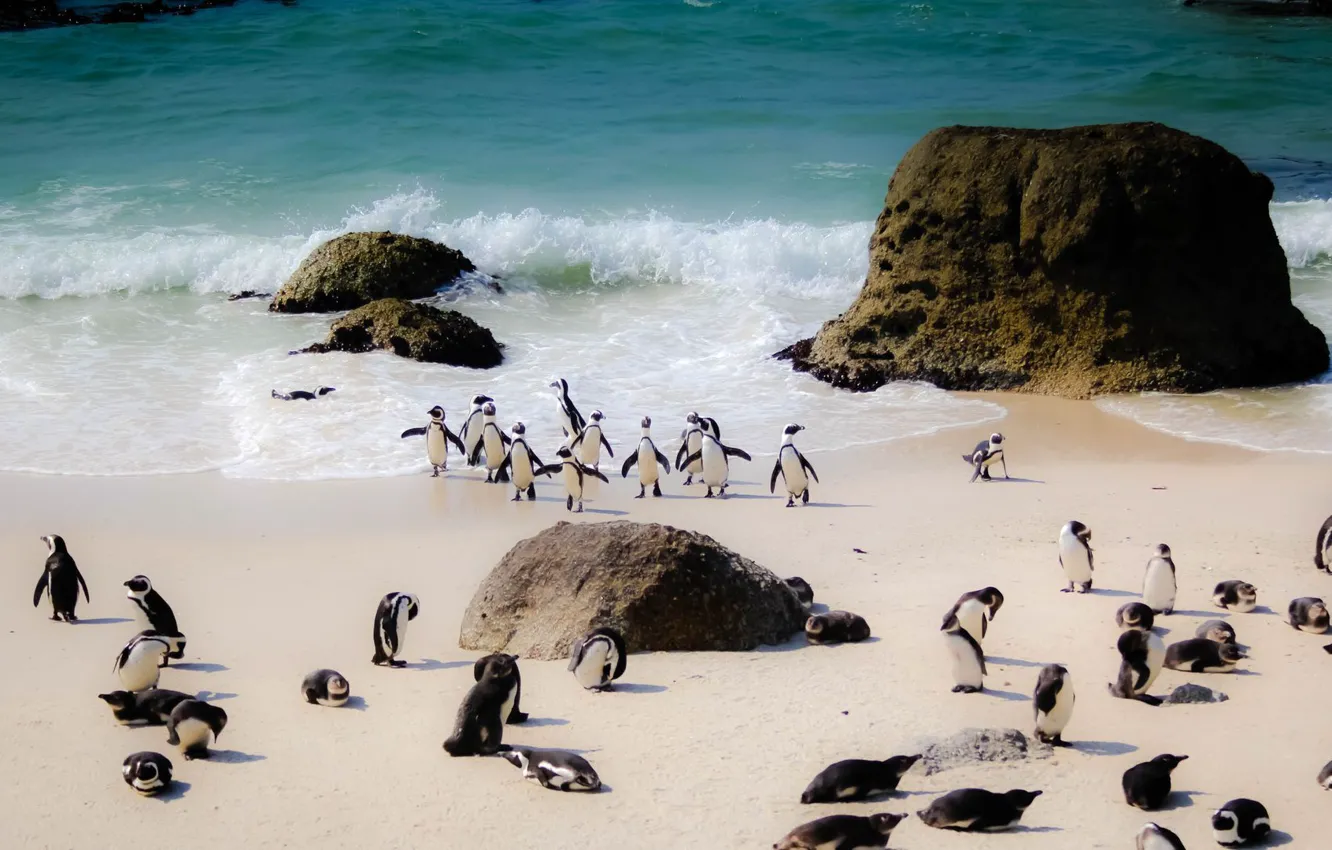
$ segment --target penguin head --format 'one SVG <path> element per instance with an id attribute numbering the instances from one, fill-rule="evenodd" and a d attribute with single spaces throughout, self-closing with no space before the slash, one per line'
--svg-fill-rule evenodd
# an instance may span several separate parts
<path id="1" fill-rule="evenodd" d="M 1069 522 L 1069 528 L 1077 538 L 1086 543 L 1090 541 L 1092 537 L 1092 532 L 1084 523 L 1075 520 Z"/>
<path id="2" fill-rule="evenodd" d="M 560 447 L 556 454 L 559 457 L 566 460 L 572 458 L 572 452 L 567 444 Z"/>
<path id="3" fill-rule="evenodd" d="M 995 587 L 991 586 L 985 588 L 979 592 L 978 598 L 989 610 L 989 616 L 992 621 L 1004 602 L 1004 595 Z"/>
<path id="4" fill-rule="evenodd" d="M 315 392 L 316 396 L 322 397 L 337 390 L 333 387 L 324 386 L 319 386 Z"/>
<path id="5" fill-rule="evenodd" d="M 1234 812 L 1224 809 L 1219 809 L 1212 815 L 1212 826 L 1215 831 L 1224 832 L 1235 830 L 1238 824 L 1237 818 Z"/>
<path id="6" fill-rule="evenodd" d="M 998 446 L 1002 445 L 1004 438 L 1001 433 L 996 432 L 990 435 L 989 441 L 992 446 Z"/>
<path id="7" fill-rule="evenodd" d="M 327 680 L 327 689 L 330 695 L 339 695 L 346 694 L 349 689 L 349 685 L 346 679 L 339 674 L 334 673 Z"/>
<path id="8" fill-rule="evenodd" d="M 499 752 L 500 756 L 511 764 L 522 769 L 526 767 L 525 763 L 526 759 L 524 755 L 520 750 L 515 748 Z"/>
<path id="9" fill-rule="evenodd" d="M 699 421 L 699 415 L 695 412 L 690 412 L 686 418 L 687 423 L 691 425 L 697 424 Z"/>
<path id="10" fill-rule="evenodd" d="M 550 383 L 549 387 L 556 391 L 557 396 L 562 397 L 567 396 L 568 385 L 565 379 L 560 378 Z"/>
<path id="11" fill-rule="evenodd" d="M 525 426 L 523 422 L 519 421 L 512 426 L 511 430 L 514 435 L 521 436 L 525 434 Z"/>
<path id="12" fill-rule="evenodd" d="M 153 589 L 150 580 L 145 575 L 137 575 L 122 584 L 134 594 L 143 594 Z"/>
<path id="13" fill-rule="evenodd" d="M 1222 661 L 1228 664 L 1233 664 L 1248 657 L 1244 653 L 1235 643 L 1227 642 L 1220 643 L 1218 654 Z"/>
<path id="14" fill-rule="evenodd" d="M 641 420 L 641 428 L 645 429 L 650 429 L 652 421 L 650 416 L 644 416 Z"/>
<path id="15" fill-rule="evenodd" d="M 474 408 L 480 408 L 484 403 L 492 401 L 494 400 L 485 395 L 478 394 L 473 397 L 472 404 Z"/>
<path id="16" fill-rule="evenodd" d="M 589 417 L 593 422 L 600 423 L 603 418 L 604 418 L 604 414 L 599 410 L 593 410 Z"/>
<path id="17" fill-rule="evenodd" d="M 1031 805 L 1034 800 L 1043 793 L 1041 790 L 1029 791 L 1019 789 L 1015 789 L 1007 792 L 1003 795 L 1009 803 L 1019 810 L 1024 810 Z"/>
<path id="18" fill-rule="evenodd" d="M 1172 556 L 1171 550 L 1169 546 L 1163 543 L 1157 545 L 1154 549 L 1154 553 L 1156 557 L 1165 558 L 1171 558 Z"/>
<path id="19" fill-rule="evenodd" d="M 1162 754 L 1153 758 L 1150 763 L 1169 772 L 1174 770 L 1180 762 L 1189 758 L 1187 755 L 1183 755 Z"/>
<path id="20" fill-rule="evenodd" d="M 45 535 L 40 538 L 48 547 L 48 551 L 52 554 L 66 552 L 66 547 L 63 538 L 58 535 Z"/>
<path id="21" fill-rule="evenodd" d="M 134 699 L 134 695 L 131 691 L 119 690 L 104 694 L 98 694 L 98 698 L 104 701 L 113 709 L 122 709 L 133 703 Z"/>
<path id="22" fill-rule="evenodd" d="M 1329 614 L 1329 610 L 1323 601 L 1319 599 L 1309 606 L 1307 618 L 1308 622 L 1313 626 L 1326 628 L 1332 620 L 1332 615 Z"/>
<path id="23" fill-rule="evenodd" d="M 516 669 L 516 660 L 514 656 L 501 653 L 496 653 L 487 657 L 482 674 L 482 679 L 500 679 L 514 676 Z"/>
<path id="24" fill-rule="evenodd" d="M 805 624 L 805 632 L 812 634 L 819 634 L 824 630 L 825 624 L 823 617 L 816 615 L 808 618 Z"/>
<path id="25" fill-rule="evenodd" d="M 878 832 L 882 835 L 889 835 L 901 821 L 907 817 L 907 814 L 881 813 L 869 817 L 870 825 Z"/>
<path id="26" fill-rule="evenodd" d="M 785 428 L 783 433 L 787 436 L 793 436 L 804 429 L 804 426 L 796 424 L 788 424 Z"/>
<path id="27" fill-rule="evenodd" d="M 409 621 L 415 619 L 419 613 L 419 601 L 416 595 L 407 593 L 400 594 L 400 599 L 405 599 L 407 602 L 407 611 Z"/>
<path id="28" fill-rule="evenodd" d="M 427 412 L 433 420 L 443 421 L 445 417 L 445 410 L 440 405 L 436 405 Z"/>
<path id="29" fill-rule="evenodd" d="M 890 758 L 885 762 L 890 768 L 894 770 L 900 779 L 913 766 L 923 757 L 923 753 L 907 756 L 894 756 Z"/>
<path id="30" fill-rule="evenodd" d="M 493 401 L 486 401 L 482 407 L 482 411 L 485 416 L 494 416 L 496 413 L 496 407 Z"/>

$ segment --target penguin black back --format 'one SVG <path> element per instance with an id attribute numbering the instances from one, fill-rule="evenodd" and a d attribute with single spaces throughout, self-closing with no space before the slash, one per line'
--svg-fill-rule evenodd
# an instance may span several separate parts
<path id="1" fill-rule="evenodd" d="M 90 601 L 87 585 L 74 560 L 68 553 L 65 542 L 59 535 L 46 535 L 41 538 L 48 547 L 48 555 L 43 573 L 36 586 L 33 598 L 34 608 L 39 605 L 43 592 L 48 593 L 53 611 L 51 619 L 71 623 L 78 621 L 75 612 L 80 586 L 86 601 Z"/>
<path id="2" fill-rule="evenodd" d="M 443 748 L 452 756 L 490 755 L 501 751 L 505 708 L 513 694 L 517 683 L 512 656 L 497 654 L 490 657 L 484 668 L 481 680 L 469 690 L 458 710 L 452 735 L 443 744 Z"/>
<path id="3" fill-rule="evenodd" d="M 487 670 L 492 663 L 504 663 L 500 659 L 507 659 L 507 663 L 511 664 L 515 683 L 515 692 L 511 709 L 504 723 L 513 725 L 521 724 L 527 720 L 529 715 L 520 710 L 521 690 L 521 676 L 517 656 L 496 653 L 482 657 L 474 663 L 474 681 L 479 682 L 483 679 Z"/>
<path id="4" fill-rule="evenodd" d="M 1186 755 L 1161 754 L 1147 762 L 1141 763 L 1130 768 L 1123 774 L 1122 785 L 1126 801 L 1131 806 L 1150 811 L 1160 808 L 1168 798 L 1172 788 L 1171 774 L 1181 761 L 1188 759 Z"/>

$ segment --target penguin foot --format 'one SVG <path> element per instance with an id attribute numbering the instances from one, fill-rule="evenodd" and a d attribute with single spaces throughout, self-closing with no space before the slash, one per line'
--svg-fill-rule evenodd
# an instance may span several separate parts
<path id="1" fill-rule="evenodd" d="M 662 497 L 662 492 L 660 487 L 659 482 L 654 483 L 653 494 L 654 497 Z"/>
<path id="2" fill-rule="evenodd" d="M 432 477 L 439 477 L 439 470 L 436 466 L 436 468 L 433 468 L 432 475 Z"/>
<path id="3" fill-rule="evenodd" d="M 536 501 L 536 493 L 534 484 L 529 486 L 527 490 L 527 496 L 529 501 Z"/>
<path id="4" fill-rule="evenodd" d="M 1069 586 L 1060 589 L 1060 593 L 1069 593 L 1073 591 L 1073 586 L 1071 583 Z"/>
<path id="5" fill-rule="evenodd" d="M 1137 700 L 1151 706 L 1160 706 L 1163 701 L 1159 698 L 1145 694 L 1141 694 L 1134 697 Z"/>
<path id="6" fill-rule="evenodd" d="M 521 492 L 517 492 L 514 497 L 511 501 L 516 502 L 520 502 L 522 498 Z"/>
<path id="7" fill-rule="evenodd" d="M 978 688 L 973 686 L 963 685 L 957 685 L 951 691 L 955 693 L 963 693 L 967 694 L 974 693 L 978 693 L 982 692 L 983 688 Z"/>
<path id="8" fill-rule="evenodd" d="M 640 493 L 633 498 L 638 499 L 644 499 L 646 490 L 644 485 L 640 485 Z"/>
<path id="9" fill-rule="evenodd" d="M 794 497 L 790 497 L 785 507 L 790 508 L 795 507 Z"/>
<path id="10" fill-rule="evenodd" d="M 200 759 L 205 760 L 211 758 L 211 751 L 205 748 L 197 749 L 186 750 L 183 754 L 185 759 L 188 760 Z"/>
<path id="11" fill-rule="evenodd" d="M 807 488 L 802 494 L 801 498 L 802 504 L 807 505 L 809 502 L 809 492 Z"/>
<path id="12" fill-rule="evenodd" d="M 572 496 L 568 496 L 566 503 L 566 510 L 572 512 L 573 508 L 574 501 Z"/>
<path id="13" fill-rule="evenodd" d="M 684 486 L 689 486 L 693 484 L 693 479 L 692 475 L 689 475 L 684 483 Z"/>
<path id="14" fill-rule="evenodd" d="M 407 662 L 402 660 L 394 659 L 388 660 L 388 665 L 393 668 L 402 668 L 407 666 Z"/>
<path id="15" fill-rule="evenodd" d="M 714 494 L 710 485 L 705 495 L 705 498 L 714 498 Z"/>
<path id="16" fill-rule="evenodd" d="M 577 509 L 573 512 L 578 513 L 583 513 L 584 511 L 583 503 L 580 501 L 578 504 Z"/>

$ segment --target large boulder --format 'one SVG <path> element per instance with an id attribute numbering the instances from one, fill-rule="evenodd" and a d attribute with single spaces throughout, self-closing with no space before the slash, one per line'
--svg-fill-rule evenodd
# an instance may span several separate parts
<path id="1" fill-rule="evenodd" d="M 1328 348 L 1323 334 L 1292 305 L 1287 263 L 1268 214 L 1273 184 L 1215 143 L 1158 124 L 1140 123 L 1051 130 L 951 127 L 930 132 L 905 155 L 890 182 L 886 203 L 870 241 L 870 273 L 854 305 L 814 336 L 779 353 L 798 368 L 846 389 L 870 391 L 891 380 L 921 380 L 956 390 L 1006 389 L 1076 397 L 1145 390 L 1197 392 L 1232 386 L 1266 385 L 1310 379 L 1328 369 Z"/>
<path id="2" fill-rule="evenodd" d="M 333 323 L 327 341 L 309 346 L 301 353 L 326 353 L 332 351 L 359 353 L 380 349 L 420 361 L 476 368 L 489 368 L 500 365 L 503 359 L 502 345 L 495 340 L 491 332 L 457 311 L 443 311 L 432 306 L 398 299 L 381 299 L 351 311 Z"/>
<path id="3" fill-rule="evenodd" d="M 537 659 L 567 658 L 573 642 L 594 627 L 610 626 L 621 632 L 630 651 L 693 650 L 750 650 L 762 644 L 780 643 L 801 629 L 805 616 L 797 598 L 782 580 L 767 569 L 731 551 L 705 535 L 661 525 L 620 521 L 597 524 L 561 522 L 512 548 L 479 586 L 464 615 L 459 642 L 463 649 L 491 652 L 502 651 Z"/>
<path id="4" fill-rule="evenodd" d="M 430 240 L 386 232 L 356 232 L 340 236 L 316 248 L 301 264 L 274 297 L 270 310 L 278 312 L 328 312 L 352 309 L 382 298 L 427 298 L 466 272 L 475 272 L 475 265 L 460 252 Z"/>

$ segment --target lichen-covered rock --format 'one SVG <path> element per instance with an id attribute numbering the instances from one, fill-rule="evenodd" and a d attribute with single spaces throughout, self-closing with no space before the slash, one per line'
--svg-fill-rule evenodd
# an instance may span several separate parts
<path id="1" fill-rule="evenodd" d="M 475 272 L 474 264 L 460 252 L 430 240 L 386 232 L 356 232 L 340 236 L 316 248 L 302 263 L 275 295 L 269 310 L 277 312 L 328 312 L 353 309 L 382 298 L 418 299 L 429 297 L 467 272 Z"/>
<path id="2" fill-rule="evenodd" d="M 1207 704 L 1228 701 L 1229 697 L 1225 694 L 1200 685 L 1189 683 L 1177 687 L 1163 700 L 1163 704 Z"/>
<path id="3" fill-rule="evenodd" d="M 327 341 L 304 348 L 301 353 L 326 353 L 332 351 L 359 353 L 382 349 L 420 361 L 476 368 L 492 368 L 503 361 L 502 345 L 496 341 L 490 331 L 458 312 L 440 310 L 432 306 L 398 299 L 382 299 L 353 310 L 333 323 Z"/>
<path id="4" fill-rule="evenodd" d="M 926 775 L 932 775 L 949 769 L 974 765 L 978 763 L 1000 763 L 1026 760 L 1030 758 L 1047 758 L 1052 751 L 1049 746 L 1038 744 L 1032 745 L 1022 732 L 1010 728 L 970 728 L 949 737 L 931 742 L 921 749 Z"/>
<path id="5" fill-rule="evenodd" d="M 924 380 L 949 390 L 1007 389 L 1076 397 L 1144 390 L 1200 392 L 1230 386 L 1268 385 L 1308 379 L 1328 370 L 1326 338 L 1292 305 L 1287 263 L 1268 214 L 1272 183 L 1213 142 L 1157 124 L 1121 124 L 1047 130 L 955 126 L 930 132 L 907 153 L 896 170 L 870 243 L 870 273 L 855 303 L 841 316 L 778 355 L 793 360 L 795 367 L 839 386 L 868 392 L 891 380 Z"/>
<path id="6" fill-rule="evenodd" d="M 464 615 L 459 642 L 463 649 L 516 654 L 524 658 L 567 659 L 572 643 L 594 627 L 609 626 L 621 632 L 630 652 L 672 650 L 747 650 L 784 641 L 801 628 L 805 614 L 793 591 L 775 574 L 701 534 L 661 525 L 619 521 L 595 524 L 561 522 L 512 548 L 479 586 Z"/>

